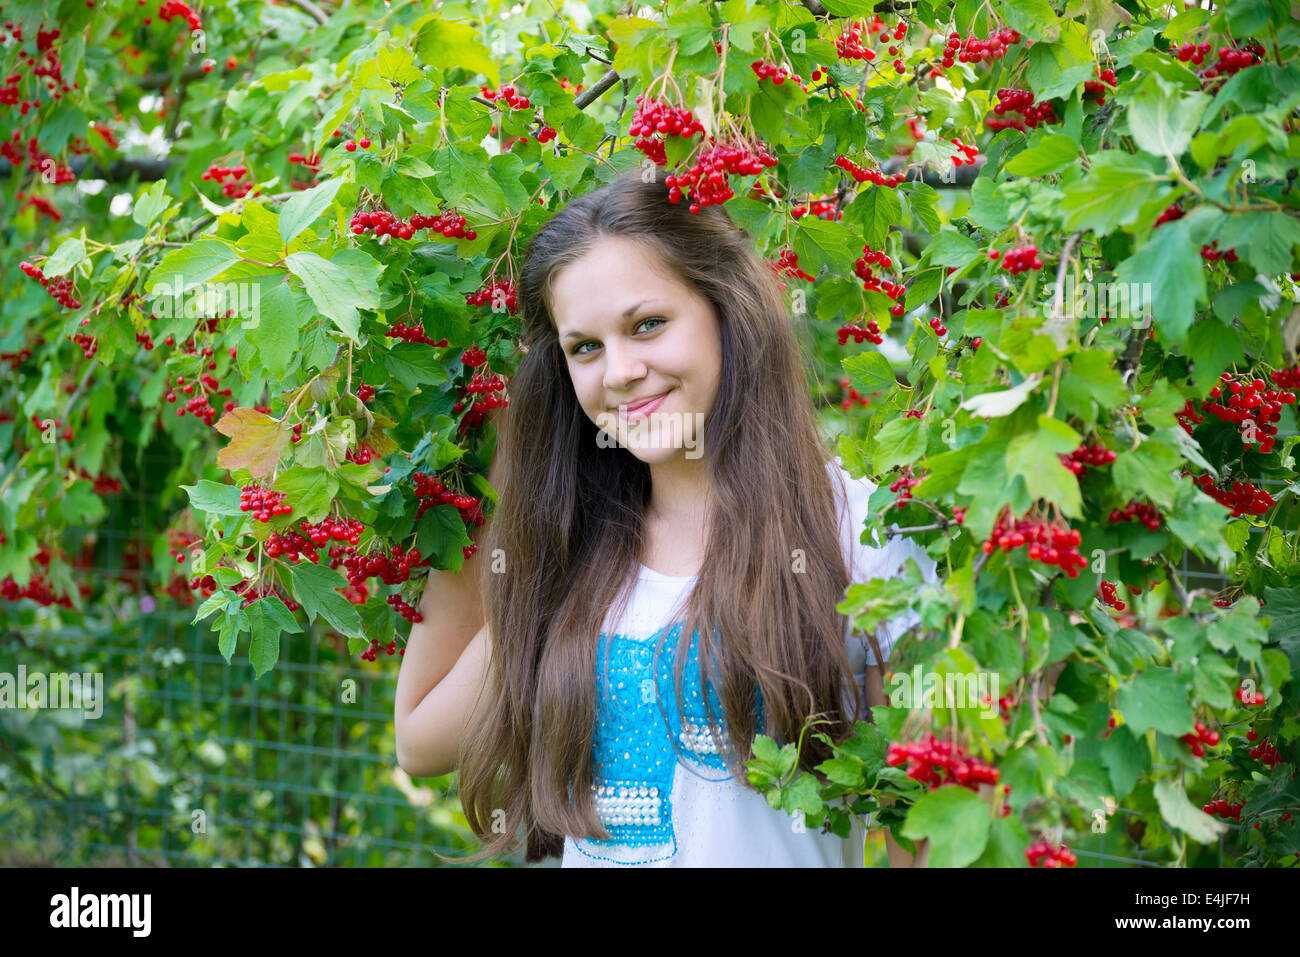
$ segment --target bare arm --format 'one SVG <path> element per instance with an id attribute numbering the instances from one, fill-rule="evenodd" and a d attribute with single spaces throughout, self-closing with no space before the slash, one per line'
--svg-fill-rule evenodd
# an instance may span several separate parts
<path id="1" fill-rule="evenodd" d="M 916 843 L 917 852 L 915 857 L 903 849 L 895 840 L 890 831 L 886 828 L 885 839 L 890 868 L 927 867 L 929 854 L 928 838 Z M 867 702 L 870 707 L 887 706 L 888 701 L 884 693 L 881 667 L 876 665 L 867 665 L 865 671 L 865 686 Z M 885 806 L 893 805 L 894 801 L 892 797 L 885 797 L 879 802 Z"/>
<path id="2" fill-rule="evenodd" d="M 459 743 L 472 706 L 486 680 L 491 642 L 479 591 L 479 565 L 483 558 L 478 552 L 465 561 L 460 572 L 430 569 L 419 608 L 423 621 L 413 624 L 399 672 L 395 701 L 395 733 L 398 765 L 414 777 L 437 776 L 455 769 Z M 489 470 L 488 481 L 496 488 L 500 479 L 501 458 L 498 454 Z M 473 537 L 480 539 L 490 523 L 484 523 Z"/>

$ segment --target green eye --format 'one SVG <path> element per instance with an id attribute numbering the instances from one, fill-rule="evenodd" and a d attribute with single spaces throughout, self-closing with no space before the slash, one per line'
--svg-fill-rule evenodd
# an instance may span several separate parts
<path id="1" fill-rule="evenodd" d="M 596 343 L 589 341 L 579 343 L 573 349 L 570 354 L 574 356 L 582 355 L 587 353 L 581 351 L 583 347 L 590 344 L 595 345 Z M 649 317 L 637 323 L 637 328 L 644 323 L 653 322 L 663 323 L 667 321 L 661 317 Z"/>

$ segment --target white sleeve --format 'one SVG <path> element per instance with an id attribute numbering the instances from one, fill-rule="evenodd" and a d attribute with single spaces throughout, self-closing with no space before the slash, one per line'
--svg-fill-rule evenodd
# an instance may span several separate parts
<path id="1" fill-rule="evenodd" d="M 873 534 L 874 544 L 862 544 L 860 540 L 868 518 L 868 501 L 877 486 L 867 478 L 853 479 L 844 473 L 848 507 L 847 514 L 841 511 L 841 527 L 845 538 L 846 561 L 851 560 L 849 575 L 851 583 L 864 583 L 874 578 L 892 579 L 901 576 L 908 557 L 915 559 L 925 581 L 936 581 L 937 564 L 917 542 L 904 536 L 891 537 L 883 546 L 878 544 L 879 538 Z M 905 632 L 919 623 L 919 616 L 915 611 L 909 610 L 882 624 L 877 634 L 882 653 L 888 661 L 893 647 Z M 852 640 L 865 646 L 865 664 L 876 666 L 877 662 L 869 643 L 861 636 L 853 636 Z M 853 660 L 852 647 L 849 654 Z"/>

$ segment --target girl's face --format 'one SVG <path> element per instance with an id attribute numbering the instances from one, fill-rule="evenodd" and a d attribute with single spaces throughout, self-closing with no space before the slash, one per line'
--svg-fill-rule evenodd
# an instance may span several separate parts
<path id="1" fill-rule="evenodd" d="M 702 423 L 713 408 L 721 378 L 721 339 L 717 315 L 711 303 L 671 274 L 651 249 L 624 237 L 606 237 L 586 255 L 558 272 L 552 286 L 552 311 L 576 397 L 585 414 L 600 428 L 612 446 L 616 440 L 647 464 L 667 463 L 702 443 Z M 651 397 L 657 398 L 642 412 L 627 408 Z"/>

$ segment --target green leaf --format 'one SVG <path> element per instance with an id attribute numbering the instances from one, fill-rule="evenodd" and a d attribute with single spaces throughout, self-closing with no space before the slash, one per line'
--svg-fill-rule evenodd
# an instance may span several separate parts
<path id="1" fill-rule="evenodd" d="M 1187 690 L 1173 672 L 1166 669 L 1153 668 L 1137 674 L 1129 681 L 1120 684 L 1117 699 L 1118 705 L 1127 726 L 1134 735 L 1142 735 L 1152 728 L 1172 736 L 1180 736 L 1192 729 L 1194 718 L 1192 709 L 1187 699 Z"/>
<path id="2" fill-rule="evenodd" d="M 859 224 L 863 230 L 863 241 L 875 249 L 883 249 L 887 233 L 900 223 L 902 214 L 901 201 L 895 190 L 884 187 L 874 186 L 863 190 L 845 210 L 844 222 Z"/>
<path id="3" fill-rule="evenodd" d="M 279 233 L 286 246 L 328 209 L 339 189 L 345 181 L 341 178 L 334 178 L 297 193 L 285 202 L 281 208 L 279 219 Z"/>
<path id="4" fill-rule="evenodd" d="M 937 235 L 934 240 L 923 252 L 932 264 L 936 265 L 959 268 L 983 256 L 980 249 L 973 241 L 951 228 L 946 228 Z"/>
<path id="5" fill-rule="evenodd" d="M 1029 39 L 1036 41 L 1055 42 L 1061 35 L 1060 23 L 1051 6 L 1044 0 L 1005 0 L 999 6 L 999 12 L 1006 23 Z"/>
<path id="6" fill-rule="evenodd" d="M 1163 225 L 1127 259 L 1116 267 L 1116 280 L 1125 283 L 1150 283 L 1150 295 L 1143 294 L 1143 302 L 1151 302 L 1154 321 L 1158 329 L 1176 343 L 1182 343 L 1193 320 L 1197 303 L 1206 301 L 1205 271 L 1198 244 L 1192 239 L 1193 216 Z"/>
<path id="7" fill-rule="evenodd" d="M 927 793 L 909 810 L 901 834 L 912 841 L 929 840 L 929 865 L 935 868 L 965 867 L 977 860 L 983 852 L 989 837 L 991 815 L 990 806 L 973 791 L 959 785 L 947 785 Z"/>
<path id="8" fill-rule="evenodd" d="M 1080 153 L 1078 144 L 1070 137 L 1063 134 L 1051 134 L 1043 137 L 1034 145 L 1020 152 L 1005 164 L 1005 169 L 1014 175 L 1036 177 L 1057 171 L 1079 157 Z"/>
<path id="9" fill-rule="evenodd" d="M 1087 176 L 1065 187 L 1060 205 L 1063 227 L 1068 230 L 1092 230 L 1099 236 L 1107 235 L 1119 226 L 1131 223 L 1136 219 L 1144 204 L 1161 191 L 1164 178 L 1153 173 L 1141 158 L 1115 149 L 1095 154 L 1092 160 L 1092 168 Z"/>
<path id="10" fill-rule="evenodd" d="M 850 378 L 853 385 L 864 395 L 893 389 L 898 383 L 888 359 L 878 352 L 870 351 L 856 354 L 845 358 L 842 362 L 842 366 Z"/>
<path id="11" fill-rule="evenodd" d="M 73 237 L 68 239 L 61 243 L 57 250 L 41 267 L 43 275 L 53 278 L 63 276 L 86 259 L 86 251 L 84 243 L 81 239 Z"/>
<path id="12" fill-rule="evenodd" d="M 1145 737 L 1136 738 L 1125 723 L 1111 730 L 1109 737 L 1104 740 L 1101 749 L 1101 760 L 1107 769 L 1116 799 L 1121 801 L 1131 794 L 1139 778 L 1148 773 L 1151 767 L 1150 753 Z"/>
<path id="13" fill-rule="evenodd" d="M 346 270 L 340 265 L 311 252 L 302 251 L 289 255 L 286 259 L 287 268 L 303 282 L 307 292 L 322 314 L 331 319 L 339 330 L 353 340 L 357 340 L 359 331 L 358 308 L 373 309 L 378 307 L 378 291 L 375 283 L 381 268 L 370 259 L 373 270 Z"/>
<path id="14" fill-rule="evenodd" d="M 1134 92 L 1128 108 L 1128 121 L 1131 134 L 1140 148 L 1155 156 L 1180 157 L 1186 150 L 1212 98 L 1204 93 L 1182 91 L 1158 75 L 1147 75 Z"/>
<path id="15" fill-rule="evenodd" d="M 1163 819 L 1171 826 L 1181 831 L 1194 841 L 1204 844 L 1212 843 L 1229 830 L 1228 825 L 1204 812 L 1189 800 L 1184 786 L 1180 781 L 1167 779 L 1155 782 L 1154 793 Z"/>
<path id="16" fill-rule="evenodd" d="M 148 227 L 170 204 L 170 199 L 165 194 L 166 180 L 156 180 L 136 201 L 132 213 L 132 218 L 135 223 L 143 227 Z"/>
<path id="17" fill-rule="evenodd" d="M 1188 351 L 1192 360 L 1192 378 L 1198 393 L 1205 395 L 1218 382 L 1220 374 L 1231 365 L 1245 360 L 1242 341 L 1236 331 L 1213 318 L 1207 318 L 1193 326 L 1188 336 Z"/>
<path id="18" fill-rule="evenodd" d="M 445 19 L 441 12 L 419 19 L 410 30 L 415 38 L 413 46 L 418 56 L 428 65 L 453 64 L 471 74 L 482 73 L 490 85 L 497 86 L 500 81 L 498 62 L 482 40 L 478 29 L 470 22 Z"/>
<path id="19" fill-rule="evenodd" d="M 448 375 L 432 347 L 422 343 L 398 343 L 389 349 L 383 357 L 384 368 L 406 389 L 413 391 L 423 384 L 442 384 L 448 380 Z"/>
<path id="20" fill-rule="evenodd" d="M 309 468 L 296 465 L 279 474 L 273 486 L 274 490 L 286 493 L 288 502 L 292 503 L 294 519 L 305 518 L 314 524 L 324 520 L 339 489 L 339 481 L 324 468 Z"/>
<path id="21" fill-rule="evenodd" d="M 216 239 L 204 239 L 192 244 L 183 246 L 168 253 L 153 271 L 147 281 L 148 295 L 153 296 L 176 296 L 218 276 L 239 259 L 239 255 L 229 243 Z M 155 315 L 160 314 L 155 304 Z"/>
<path id="22" fill-rule="evenodd" d="M 875 472 L 883 473 L 898 465 L 914 462 L 923 456 L 927 445 L 928 431 L 921 419 L 913 417 L 902 417 L 888 422 L 872 439 L 869 447 Z"/>
<path id="23" fill-rule="evenodd" d="M 335 570 L 301 562 L 290 567 L 294 595 L 311 621 L 315 621 L 318 615 L 323 617 L 331 626 L 344 635 L 360 635 L 360 618 L 356 607 L 335 590 L 347 586 L 348 582 Z"/>
<path id="24" fill-rule="evenodd" d="M 1062 465 L 1058 455 L 1073 451 L 1082 441 L 1078 433 L 1062 422 L 1040 415 L 1037 430 L 1016 436 L 1008 445 L 1006 455 L 1006 467 L 1009 475 L 1023 477 L 1032 498 L 1043 498 L 1056 504 L 1066 516 L 1073 518 L 1082 517 L 1081 500 L 1077 478 Z"/>
<path id="25" fill-rule="evenodd" d="M 984 851 L 971 866 L 983 868 L 1028 868 L 1028 863 L 1023 850 L 1032 842 L 1022 822 L 1015 815 L 1004 817 L 995 817 L 990 821 L 988 839 Z"/>
<path id="26" fill-rule="evenodd" d="M 1182 459 L 1178 453 L 1164 444 L 1148 439 L 1136 449 L 1119 452 L 1112 466 L 1112 477 L 1115 485 L 1122 495 L 1130 499 L 1146 498 L 1166 511 L 1171 508 L 1176 490 L 1176 483 L 1170 474 L 1181 465 Z"/>
<path id="27" fill-rule="evenodd" d="M 1294 246 L 1300 242 L 1300 223 L 1284 211 L 1251 211 L 1229 217 L 1216 237 L 1220 250 L 1235 250 L 1259 272 L 1270 277 L 1292 270 Z"/>
<path id="28" fill-rule="evenodd" d="M 239 508 L 240 498 L 240 491 L 236 486 L 201 479 L 195 486 L 179 486 L 188 493 L 191 507 L 210 515 L 224 515 L 237 516 L 245 513 Z"/>
<path id="29" fill-rule="evenodd" d="M 439 149 L 435 155 L 433 165 L 437 174 L 437 189 L 449 204 L 460 208 L 461 212 L 471 210 L 481 219 L 497 219 L 508 212 L 506 199 L 501 187 L 489 174 L 489 157 L 481 147 L 467 144 L 454 144 Z"/>

